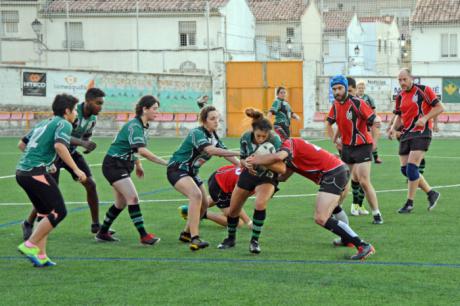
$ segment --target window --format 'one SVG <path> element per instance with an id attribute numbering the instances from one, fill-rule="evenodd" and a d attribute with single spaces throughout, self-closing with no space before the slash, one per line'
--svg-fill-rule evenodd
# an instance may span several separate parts
<path id="1" fill-rule="evenodd" d="M 294 28 L 290 27 L 289 27 L 287 28 L 286 29 L 286 34 L 288 38 L 292 38 L 296 35 L 295 34 Z"/>
<path id="2" fill-rule="evenodd" d="M 387 54 L 387 40 L 384 40 L 384 53 Z"/>
<path id="3" fill-rule="evenodd" d="M 82 24 L 81 22 L 68 22 L 70 23 L 65 22 L 65 34 L 66 38 L 63 42 L 63 48 L 79 49 L 83 49 L 84 47 L 83 37 Z"/>
<path id="4" fill-rule="evenodd" d="M 2 11 L 1 14 L 2 21 L 5 33 L 7 34 L 10 33 L 18 33 L 19 15 L 18 11 Z"/>
<path id="5" fill-rule="evenodd" d="M 457 34 L 441 34 L 441 57 L 447 58 L 448 57 L 457 57 L 458 52 L 458 48 L 457 44 L 458 44 L 457 38 Z"/>
<path id="6" fill-rule="evenodd" d="M 179 40 L 180 46 L 184 47 L 187 46 L 195 46 L 196 44 L 196 22 L 194 21 L 179 21 Z"/>
<path id="7" fill-rule="evenodd" d="M 378 40 L 378 51 L 380 54 L 382 46 L 380 37 Z"/>

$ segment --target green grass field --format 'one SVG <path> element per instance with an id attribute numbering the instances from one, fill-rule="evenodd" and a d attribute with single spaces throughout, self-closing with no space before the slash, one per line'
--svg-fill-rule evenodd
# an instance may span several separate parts
<path id="1" fill-rule="evenodd" d="M 186 202 L 182 196 L 171 188 L 166 178 L 165 169 L 144 160 L 146 175 L 143 180 L 133 179 L 143 202 L 142 207 L 147 229 L 162 237 L 161 243 L 153 248 L 139 245 L 137 233 L 125 211 L 113 225 L 121 242 L 113 244 L 99 244 L 90 233 L 90 214 L 85 202 L 85 190 L 64 171 L 61 175 L 61 187 L 70 214 L 51 236 L 48 243 L 48 253 L 59 265 L 48 269 L 37 269 L 17 253 L 16 248 L 21 240 L 20 222 L 27 214 L 31 207 L 25 194 L 13 178 L 3 178 L 14 173 L 14 168 L 20 155 L 16 148 L 17 138 L 1 138 L 0 143 L 0 195 L 0 286 L 2 293 L 1 305 L 26 304 L 75 304 L 114 305 L 118 304 L 195 305 L 310 305 L 324 304 L 347 305 L 460 305 L 460 245 L 458 218 L 460 211 L 460 144 L 459 140 L 434 139 L 427 157 L 426 177 L 432 186 L 438 186 L 442 196 L 438 206 L 431 212 L 427 212 L 426 196 L 419 190 L 414 211 L 411 215 L 399 215 L 395 212 L 405 201 L 405 180 L 400 173 L 396 142 L 382 141 L 379 151 L 385 163 L 373 166 L 372 181 L 377 191 L 385 224 L 380 226 L 372 225 L 370 216 L 350 217 L 350 225 L 363 238 L 374 244 L 377 253 L 361 264 L 344 259 L 356 251 L 348 248 L 334 248 L 330 242 L 336 237 L 313 222 L 314 196 L 318 187 L 298 176 L 280 185 L 281 190 L 269 204 L 266 221 L 261 238 L 262 254 L 255 256 L 248 253 L 249 229 L 239 228 L 236 248 L 223 252 L 215 247 L 226 235 L 226 230 L 206 220 L 201 224 L 201 236 L 212 244 L 208 249 L 193 253 L 176 239 L 185 222 L 178 215 L 177 207 Z M 95 138 L 99 148 L 87 157 L 97 182 L 101 205 L 101 220 L 112 198 L 111 187 L 102 176 L 100 165 L 111 139 Z M 150 140 L 150 150 L 161 156 L 169 156 L 180 143 L 180 139 L 154 139 Z M 214 158 L 202 168 L 200 176 L 204 179 L 219 166 L 225 163 L 224 159 Z M 238 139 L 224 139 L 227 146 L 234 149 L 238 146 Z M 329 141 L 314 141 L 321 146 L 332 151 Z M 253 203 L 251 199 L 245 206 L 247 212 L 252 216 Z M 344 208 L 349 212 L 351 196 L 345 201 Z"/>

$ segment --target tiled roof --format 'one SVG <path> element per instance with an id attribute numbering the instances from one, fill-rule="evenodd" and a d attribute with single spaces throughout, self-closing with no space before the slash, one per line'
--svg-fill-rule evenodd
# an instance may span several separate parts
<path id="1" fill-rule="evenodd" d="M 456 23 L 460 22 L 460 0 L 419 0 L 416 7 L 411 19 L 412 24 L 435 24 Z"/>
<path id="2" fill-rule="evenodd" d="M 69 2 L 69 11 L 75 13 L 97 13 L 132 12 L 136 10 L 136 1 L 130 0 L 74 0 Z M 142 12 L 196 12 L 204 12 L 206 1 L 202 0 L 139 0 L 139 10 Z M 66 11 L 66 0 L 51 0 L 44 11 L 51 13 L 62 13 Z M 216 11 L 227 4 L 229 0 L 210 0 L 210 11 Z"/>
<path id="3" fill-rule="evenodd" d="M 376 16 L 367 16 L 363 17 L 360 17 L 358 18 L 361 23 L 374 23 L 378 22 L 383 23 L 390 24 L 393 22 L 394 18 L 394 16 L 384 16 L 380 17 Z"/>
<path id="4" fill-rule="evenodd" d="M 354 12 L 338 10 L 333 10 L 335 11 L 327 11 L 323 13 L 324 21 L 324 31 L 327 32 L 345 32 L 348 27 L 354 15 Z"/>
<path id="5" fill-rule="evenodd" d="M 307 6 L 307 1 L 303 0 L 248 0 L 248 3 L 257 21 L 299 21 Z"/>

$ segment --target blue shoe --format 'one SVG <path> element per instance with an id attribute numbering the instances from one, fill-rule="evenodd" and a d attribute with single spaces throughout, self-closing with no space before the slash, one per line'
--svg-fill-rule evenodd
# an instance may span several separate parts
<path id="1" fill-rule="evenodd" d="M 179 213 L 181 217 L 185 220 L 187 220 L 188 216 L 188 205 L 183 205 L 179 207 L 178 206 Z"/>
<path id="2" fill-rule="evenodd" d="M 18 251 L 22 254 L 26 256 L 33 264 L 35 266 L 42 266 L 44 262 L 44 261 L 39 259 L 38 257 L 39 249 L 38 247 L 34 247 L 28 248 L 30 247 L 25 246 L 25 243 L 23 243 L 18 246 Z"/>
<path id="3" fill-rule="evenodd" d="M 46 259 L 41 259 L 39 260 L 43 263 L 40 265 L 35 265 L 34 263 L 34 267 L 39 267 L 37 268 L 46 267 L 52 267 L 58 265 L 55 262 L 51 261 L 49 257 L 44 258 Z"/>

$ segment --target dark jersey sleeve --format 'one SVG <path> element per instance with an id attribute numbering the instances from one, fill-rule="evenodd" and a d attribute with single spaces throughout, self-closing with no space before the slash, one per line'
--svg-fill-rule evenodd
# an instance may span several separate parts
<path id="1" fill-rule="evenodd" d="M 327 120 L 331 125 L 335 123 L 336 121 L 336 111 L 335 104 L 333 104 L 330 109 L 329 113 L 328 114 Z"/>

